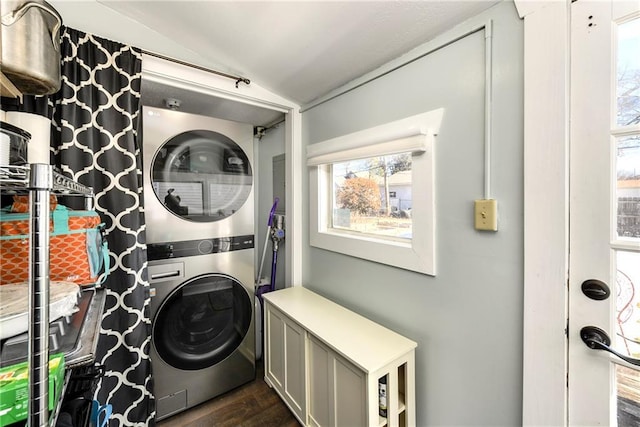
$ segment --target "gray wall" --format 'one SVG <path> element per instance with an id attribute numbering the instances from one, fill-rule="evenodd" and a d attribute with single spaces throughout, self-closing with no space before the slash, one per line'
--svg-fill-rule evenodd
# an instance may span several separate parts
<path id="1" fill-rule="evenodd" d="M 256 276 L 259 270 L 267 231 L 267 224 L 270 210 L 274 202 L 273 185 L 273 157 L 280 155 L 285 152 L 285 141 L 284 124 L 280 124 L 268 130 L 262 138 L 255 143 L 256 172 L 255 177 L 256 211 L 255 234 L 256 264 Z M 286 233 L 285 239 L 280 242 L 277 259 L 276 278 L 276 285 L 278 289 L 284 287 L 285 269 L 286 269 L 285 258 Z M 268 240 L 262 275 L 270 283 L 272 260 L 272 242 Z M 278 204 L 278 211 L 284 211 L 284 200 Z M 285 219 L 285 233 L 286 231 L 286 217 Z"/>
<path id="2" fill-rule="evenodd" d="M 484 90 L 484 31 L 474 33 L 393 72 L 303 113 L 303 142 L 307 145 L 433 109 L 445 108 L 444 119 L 435 143 L 436 185 L 436 239 L 437 277 L 431 277 L 311 247 L 307 235 L 304 239 L 303 282 L 305 286 L 416 341 L 417 422 L 421 426 L 513 426 L 521 424 L 522 404 L 523 223 L 523 27 L 512 2 L 500 4 L 470 21 L 481 23 L 492 18 L 494 27 L 493 50 L 494 81 L 493 108 L 492 196 L 499 201 L 499 232 L 477 232 L 473 227 L 473 200 L 483 198 Z M 306 190 L 303 202 L 305 230 L 308 226 L 308 194 Z M 309 188 L 306 173 L 304 187 Z"/>

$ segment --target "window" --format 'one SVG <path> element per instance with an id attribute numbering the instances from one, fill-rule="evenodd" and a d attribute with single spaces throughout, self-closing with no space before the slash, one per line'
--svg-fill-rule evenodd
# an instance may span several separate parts
<path id="1" fill-rule="evenodd" d="M 310 241 L 312 246 L 435 276 L 434 203 L 433 143 L 442 117 L 442 109 L 429 112 L 311 145 L 307 149 L 307 163 L 310 168 Z"/>
<path id="2" fill-rule="evenodd" d="M 412 233 L 411 161 L 412 153 L 408 152 L 392 155 L 375 157 L 331 164 L 331 213 L 329 227 L 333 229 L 381 237 L 401 239 L 411 239 Z M 404 196 L 400 199 L 396 196 L 398 192 Z"/>

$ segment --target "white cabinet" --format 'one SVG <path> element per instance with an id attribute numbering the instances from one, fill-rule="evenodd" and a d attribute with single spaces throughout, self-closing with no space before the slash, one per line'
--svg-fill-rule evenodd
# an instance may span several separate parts
<path id="1" fill-rule="evenodd" d="M 265 294 L 265 379 L 278 393 L 304 426 L 415 426 L 415 355 L 416 343 L 302 287 L 295 287 Z M 378 380 L 383 377 L 387 380 L 387 417 L 379 416 Z"/>

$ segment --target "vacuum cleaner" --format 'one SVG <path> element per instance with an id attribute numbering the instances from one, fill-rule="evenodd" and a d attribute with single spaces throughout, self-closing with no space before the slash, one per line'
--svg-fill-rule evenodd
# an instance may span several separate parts
<path id="1" fill-rule="evenodd" d="M 259 270 L 255 282 L 255 301 L 256 347 L 256 361 L 262 357 L 262 350 L 263 296 L 264 294 L 275 290 L 277 258 L 280 242 L 285 238 L 284 223 L 284 216 L 275 214 L 279 199 L 275 198 L 268 217 L 267 228 Z M 269 239 L 272 243 L 272 257 L 270 281 L 266 282 L 262 275 Z"/>

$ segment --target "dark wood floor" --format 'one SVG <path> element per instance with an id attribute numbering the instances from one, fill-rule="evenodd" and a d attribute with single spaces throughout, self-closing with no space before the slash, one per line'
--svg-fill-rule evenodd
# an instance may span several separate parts
<path id="1" fill-rule="evenodd" d="M 156 427 L 259 427 L 299 427 L 299 423 L 279 397 L 264 381 L 264 372 L 261 360 L 256 363 L 256 377 L 254 381 L 208 401 L 186 411 L 165 419 L 157 423 Z"/>

